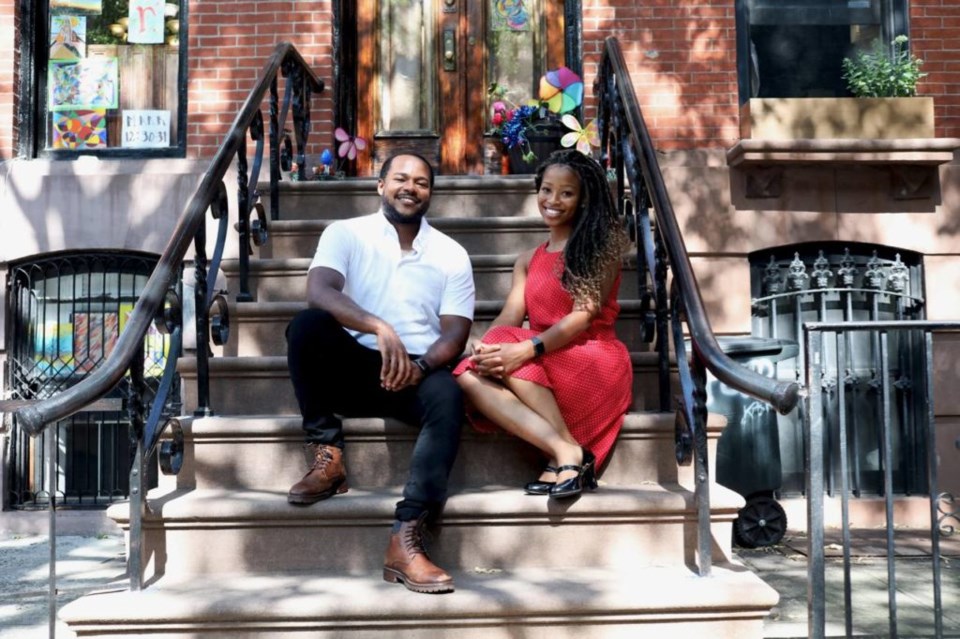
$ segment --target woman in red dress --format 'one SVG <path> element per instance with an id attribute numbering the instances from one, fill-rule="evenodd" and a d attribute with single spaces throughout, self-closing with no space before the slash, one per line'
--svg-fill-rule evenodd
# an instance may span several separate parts
<path id="1" fill-rule="evenodd" d="M 503 308 L 481 340 L 473 345 L 472 354 L 453 371 L 472 406 L 495 424 L 540 448 L 549 461 L 538 479 L 525 485 L 526 492 L 562 499 L 596 487 L 596 468 L 604 463 L 616 439 L 632 399 L 632 363 L 625 345 L 616 338 L 614 324 L 620 309 L 617 300 L 622 254 L 627 242 L 604 171 L 596 161 L 574 149 L 554 152 L 538 169 L 535 179 L 538 208 L 549 230 L 549 241 L 520 255 L 514 266 L 512 286 Z M 521 327 L 527 318 L 529 329 Z"/>

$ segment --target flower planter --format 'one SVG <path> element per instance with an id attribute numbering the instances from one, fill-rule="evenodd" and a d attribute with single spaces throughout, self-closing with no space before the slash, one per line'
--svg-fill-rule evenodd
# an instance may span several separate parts
<path id="1" fill-rule="evenodd" d="M 740 120 L 741 138 L 759 140 L 837 139 L 902 139 L 935 137 L 933 97 L 885 98 L 850 98 L 752 98 L 742 106 Z"/>
<path id="2" fill-rule="evenodd" d="M 562 148 L 560 141 L 563 134 L 559 127 L 553 126 L 547 129 L 541 134 L 527 136 L 530 150 L 537 156 L 533 162 L 524 162 L 523 157 L 525 147 L 521 145 L 508 149 L 509 166 L 511 174 L 534 174 L 538 165 L 554 151 Z"/>

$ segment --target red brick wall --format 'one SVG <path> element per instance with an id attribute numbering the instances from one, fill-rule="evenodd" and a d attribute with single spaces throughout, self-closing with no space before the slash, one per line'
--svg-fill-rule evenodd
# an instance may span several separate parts
<path id="1" fill-rule="evenodd" d="M 584 72 L 587 87 L 592 87 L 605 36 L 619 37 L 648 126 L 659 148 L 671 149 L 729 147 L 738 137 L 734 0 L 587 0 L 583 2 Z M 312 101 L 313 141 L 328 141 L 332 118 L 332 12 L 329 0 L 242 1 L 238 0 L 190 0 L 189 9 L 188 158 L 212 157 L 277 41 L 292 41 L 327 85 L 327 90 Z M 929 74 L 921 83 L 920 93 L 936 97 L 937 135 L 960 138 L 960 5 L 953 0 L 912 0 L 910 4 L 911 49 L 925 61 L 923 69 Z M 0 0 L 0 159 L 12 157 L 16 143 L 17 33 L 17 0 Z"/>
<path id="2" fill-rule="evenodd" d="M 738 137 L 738 106 L 736 68 L 736 26 L 733 0 L 586 0 L 583 4 L 584 69 L 587 86 L 592 87 L 605 38 L 612 35 L 619 39 L 647 125 L 658 147 L 670 149 L 730 146 Z"/>
<path id="3" fill-rule="evenodd" d="M 960 137 L 960 5 L 954 0 L 910 0 L 910 26 L 911 52 L 925 61 L 921 69 L 929 75 L 919 84 L 919 94 L 935 97 L 936 123 L 936 133 L 938 137 Z"/>
<path id="4" fill-rule="evenodd" d="M 18 104 L 16 87 L 19 80 L 17 72 L 19 65 L 18 32 L 19 34 L 19 13 L 15 0 L 1 0 L 0 5 L 0 161 L 14 157 L 17 140 L 15 119 Z"/>
<path id="5" fill-rule="evenodd" d="M 190 0 L 189 5 L 189 58 L 187 156 L 193 158 L 209 157 L 214 154 L 276 44 L 281 41 L 291 41 L 328 87 L 311 102 L 311 140 L 328 135 L 332 118 L 332 15 L 329 1 L 313 0 L 258 1 L 254 0 Z"/>

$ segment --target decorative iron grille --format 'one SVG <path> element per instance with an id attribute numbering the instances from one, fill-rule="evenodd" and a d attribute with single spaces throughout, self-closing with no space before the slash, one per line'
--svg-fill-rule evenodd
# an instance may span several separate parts
<path id="1" fill-rule="evenodd" d="M 6 390 L 11 399 L 44 399 L 71 386 L 91 372 L 110 354 L 142 289 L 158 260 L 147 254 L 115 253 L 70 253 L 12 265 L 8 274 Z M 129 378 L 125 378 L 104 398 L 33 439 L 15 427 L 11 434 L 7 507 L 18 509 L 46 507 L 52 490 L 60 507 L 99 507 L 128 497 L 130 458 L 129 424 L 126 409 Z M 145 339 L 146 402 L 152 401 L 169 349 L 168 337 L 152 329 Z M 43 451 L 44 437 L 57 437 L 56 486 L 50 486 Z M 171 403 L 166 408 L 170 415 L 179 413 L 179 407 Z M 170 397 L 180 397 L 177 389 Z M 156 476 L 148 479 L 155 486 Z"/>
<path id="2" fill-rule="evenodd" d="M 790 245 L 750 254 L 753 335 L 801 342 L 804 322 L 885 321 L 924 319 L 922 255 L 879 245 L 828 242 Z M 905 332 L 890 335 L 890 359 L 885 371 L 881 366 L 876 334 L 847 334 L 845 363 L 841 371 L 835 366 L 826 366 L 820 383 L 825 393 L 826 415 L 837 415 L 837 384 L 844 383 L 851 493 L 883 494 L 883 443 L 880 434 L 880 385 L 886 375 L 896 391 L 896 410 L 893 419 L 894 490 L 900 494 L 924 494 L 926 488 L 926 425 L 923 406 L 918 405 L 913 386 L 924 376 L 917 355 L 923 347 L 922 336 Z M 801 407 L 789 415 L 777 417 L 782 474 L 781 493 L 794 494 L 803 492 L 804 456 Z M 827 429 L 826 464 L 827 491 L 832 495 L 839 484 L 840 463 L 837 443 L 839 435 L 837 419 L 829 418 L 824 423 Z M 806 364 L 802 348 L 796 356 L 773 364 L 773 376 L 802 382 Z M 835 362 L 835 346 L 826 344 L 822 361 Z"/>

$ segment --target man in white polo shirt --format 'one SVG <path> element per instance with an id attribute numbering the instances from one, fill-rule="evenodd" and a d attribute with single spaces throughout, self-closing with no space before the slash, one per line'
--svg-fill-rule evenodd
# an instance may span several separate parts
<path id="1" fill-rule="evenodd" d="M 334 222 L 322 234 L 307 278 L 308 309 L 297 314 L 287 328 L 288 363 L 306 434 L 310 471 L 289 490 L 288 502 L 304 506 L 347 491 L 340 415 L 362 417 L 393 417 L 420 426 L 402 499 L 398 502 L 383 571 L 384 578 L 418 592 L 440 593 L 454 591 L 452 577 L 429 560 L 422 543 L 423 520 L 438 513 L 446 499 L 448 479 L 458 448 L 464 412 L 462 394 L 448 367 L 464 350 L 472 322 L 475 294 L 471 265 L 466 251 L 453 240 L 430 226 L 424 217 L 429 205 L 435 175 L 428 161 L 415 153 L 400 153 L 384 162 L 378 179 L 381 209 L 372 215 Z"/>

